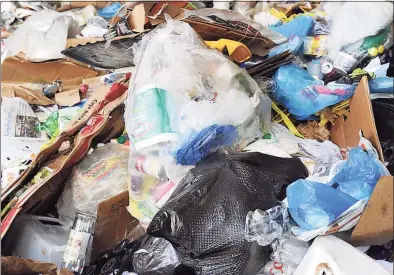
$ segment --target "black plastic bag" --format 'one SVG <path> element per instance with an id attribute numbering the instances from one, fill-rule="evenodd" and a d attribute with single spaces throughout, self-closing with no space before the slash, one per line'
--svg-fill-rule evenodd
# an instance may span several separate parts
<path id="1" fill-rule="evenodd" d="M 251 243 L 247 242 L 244 236 L 246 215 L 249 211 L 253 211 L 257 209 L 266 210 L 278 204 L 278 200 L 284 199 L 286 187 L 295 180 L 307 177 L 307 170 L 299 159 L 282 158 L 256 153 L 241 153 L 228 155 L 214 155 L 198 163 L 196 168 L 192 169 L 184 178 L 168 201 L 156 215 L 150 224 L 147 231 L 151 235 L 165 238 L 171 242 L 177 250 L 181 258 L 181 263 L 194 269 L 197 274 L 218 274 L 222 275 L 231 274 L 257 274 L 269 259 L 270 247 L 259 247 L 256 242 Z"/>
<path id="2" fill-rule="evenodd" d="M 381 144 L 385 161 L 389 163 L 387 167 L 391 175 L 394 175 L 394 98 L 379 98 L 372 100 L 372 105 L 376 127 Z"/>

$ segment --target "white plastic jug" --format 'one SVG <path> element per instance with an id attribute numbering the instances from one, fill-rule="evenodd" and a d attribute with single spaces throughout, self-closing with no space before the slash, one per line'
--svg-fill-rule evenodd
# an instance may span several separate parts
<path id="1" fill-rule="evenodd" d="M 60 269 L 63 256 L 67 242 L 69 233 L 69 228 L 58 225 L 50 225 L 40 222 L 45 220 L 47 221 L 58 222 L 58 220 L 53 218 L 29 215 L 22 215 L 16 219 L 6 236 L 5 249 L 9 255 L 18 256 L 25 258 L 41 261 L 53 263 L 57 265 Z"/>
<path id="2" fill-rule="evenodd" d="M 330 236 L 321 236 L 317 237 L 305 255 L 293 275 L 356 275 L 391 275 L 383 267 L 374 260 L 351 245 L 334 236 L 328 235 Z"/>

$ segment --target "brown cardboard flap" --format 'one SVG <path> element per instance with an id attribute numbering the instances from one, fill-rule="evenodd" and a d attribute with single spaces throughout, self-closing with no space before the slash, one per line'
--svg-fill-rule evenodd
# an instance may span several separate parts
<path id="1" fill-rule="evenodd" d="M 24 84 L 10 83 L 1 83 L 1 97 L 19 97 L 23 99 L 29 103 L 30 104 L 42 105 L 45 106 L 49 105 L 53 105 L 56 103 L 55 102 L 44 96 L 41 92 L 32 90 L 27 88 L 22 85 Z"/>
<path id="2" fill-rule="evenodd" d="M 360 140 L 359 135 L 359 130 L 361 129 L 365 138 L 369 140 L 377 151 L 379 155 L 380 160 L 383 161 L 383 155 L 381 146 L 375 124 L 372 108 L 367 77 L 364 76 L 358 85 L 353 96 L 350 101 L 350 115 L 345 122 L 343 117 L 337 119 L 331 130 L 331 140 L 340 147 L 344 147 L 346 146 L 353 147 L 357 146 Z"/>
<path id="3" fill-rule="evenodd" d="M 394 178 L 393 176 L 382 176 L 379 180 L 367 205 L 360 219 L 353 232 L 352 231 L 351 243 L 358 246 L 363 245 L 380 245 L 394 239 L 393 218 L 393 200 Z"/>
<path id="4" fill-rule="evenodd" d="M 61 80 L 64 85 L 79 85 L 84 78 L 94 77 L 98 75 L 98 72 L 92 69 L 80 66 L 76 64 L 62 60 L 51 61 L 36 63 L 30 62 L 17 57 L 10 57 L 5 59 L 1 67 L 1 75 L 2 81 L 13 82 L 41 83 L 45 84 L 52 83 L 56 80 Z"/>
<path id="5" fill-rule="evenodd" d="M 97 218 L 93 241 L 92 255 L 93 257 L 98 255 L 113 247 L 114 245 L 122 240 L 138 225 L 139 221 L 133 217 L 127 212 L 126 207 L 129 201 L 129 195 L 127 190 L 117 195 L 99 203 L 97 211 Z"/>
<path id="6" fill-rule="evenodd" d="M 65 91 L 60 93 L 56 93 L 55 96 L 55 100 L 57 105 L 62 106 L 72 106 L 80 102 L 80 97 L 78 88 L 73 90 Z"/>

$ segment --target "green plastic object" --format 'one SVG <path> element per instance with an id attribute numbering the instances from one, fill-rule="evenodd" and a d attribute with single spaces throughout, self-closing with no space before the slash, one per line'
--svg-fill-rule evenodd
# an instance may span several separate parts
<path id="1" fill-rule="evenodd" d="M 370 48 L 379 47 L 379 46 L 384 44 L 388 37 L 389 33 L 389 29 L 387 28 L 383 30 L 376 35 L 367 37 L 365 38 L 361 47 L 363 50 L 368 51 Z"/>
<path id="2" fill-rule="evenodd" d="M 43 130 L 51 137 L 53 137 L 59 134 L 59 126 L 58 121 L 59 117 L 59 113 L 60 112 L 56 111 L 49 116 L 45 122 L 40 124 L 39 126 L 39 130 Z"/>

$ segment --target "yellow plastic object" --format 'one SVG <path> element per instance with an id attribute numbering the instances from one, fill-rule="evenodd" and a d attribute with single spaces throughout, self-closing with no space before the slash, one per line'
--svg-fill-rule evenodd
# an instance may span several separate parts
<path id="1" fill-rule="evenodd" d="M 301 138 L 305 138 L 304 137 L 297 129 L 285 113 L 273 102 L 272 103 L 272 108 L 280 115 L 281 119 L 276 121 L 274 117 L 274 122 L 280 122 L 283 121 L 287 127 L 290 131 L 292 133 L 297 136 Z"/>
<path id="2" fill-rule="evenodd" d="M 350 103 L 350 99 L 347 99 L 331 107 L 331 111 L 334 116 L 337 117 L 344 115 L 342 116 L 348 117 L 349 113 L 348 108 Z M 325 117 L 323 113 L 319 112 L 315 114 L 319 116 L 320 116 L 320 121 L 318 125 L 321 127 L 325 126 L 329 121 L 329 119 Z"/>
<path id="3" fill-rule="evenodd" d="M 252 54 L 248 47 L 244 44 L 240 42 L 227 39 L 220 39 L 217 41 L 205 41 L 205 44 L 210 48 L 220 50 L 218 51 L 223 52 L 224 48 L 226 47 L 230 57 L 232 60 L 238 63 L 241 63 L 251 58 Z"/>

